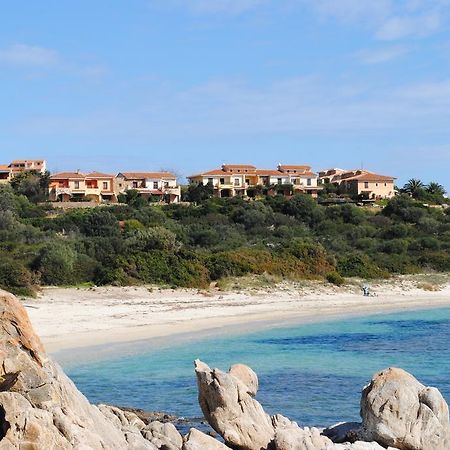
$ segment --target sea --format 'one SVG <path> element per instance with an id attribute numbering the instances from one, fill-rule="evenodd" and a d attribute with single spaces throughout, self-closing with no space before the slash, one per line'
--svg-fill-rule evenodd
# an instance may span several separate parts
<path id="1" fill-rule="evenodd" d="M 257 372 L 260 384 L 257 399 L 269 414 L 283 414 L 303 426 L 326 426 L 341 421 L 358 421 L 361 390 L 370 380 L 373 374 L 387 367 L 400 367 L 410 372 L 424 384 L 437 387 L 448 401 L 450 400 L 450 308 L 386 314 L 315 323 L 281 326 L 260 331 L 210 337 L 160 345 L 153 342 L 139 346 L 139 351 L 126 354 L 113 353 L 106 357 L 79 359 L 62 364 L 65 370 L 92 403 L 104 403 L 139 408 L 149 411 L 163 411 L 180 417 L 195 418 L 202 416 L 197 399 L 197 388 L 193 362 L 197 357 L 211 366 L 226 370 L 234 363 L 245 363 Z"/>

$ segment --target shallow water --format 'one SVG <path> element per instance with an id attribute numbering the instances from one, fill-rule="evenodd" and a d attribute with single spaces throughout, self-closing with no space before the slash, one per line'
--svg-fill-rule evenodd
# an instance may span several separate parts
<path id="1" fill-rule="evenodd" d="M 94 362 L 66 364 L 65 369 L 81 391 L 94 403 L 108 403 L 161 411 L 185 417 L 200 417 L 201 412 L 198 406 L 196 382 L 192 361 L 199 357 L 211 366 L 227 369 L 232 363 L 241 362 L 249 365 L 259 374 L 260 388 L 257 398 L 269 414 L 280 413 L 306 426 L 327 425 L 343 420 L 350 421 L 359 420 L 359 403 L 361 390 L 375 372 L 389 366 L 401 367 L 413 373 L 422 383 L 438 387 L 446 398 L 450 401 L 450 308 L 397 314 L 379 315 L 362 318 L 311 324 L 254 332 L 250 334 L 191 342 L 170 348 L 156 349 L 139 354 Z"/>

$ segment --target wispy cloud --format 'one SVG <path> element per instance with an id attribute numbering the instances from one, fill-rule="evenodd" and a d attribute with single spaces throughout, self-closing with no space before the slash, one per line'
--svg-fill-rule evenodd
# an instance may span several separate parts
<path id="1" fill-rule="evenodd" d="M 127 136 L 153 138 L 171 138 L 185 136 L 229 136 L 274 133 L 286 133 L 298 135 L 350 135 L 354 137 L 374 133 L 416 129 L 424 133 L 447 132 L 450 113 L 450 80 L 382 89 L 371 85 L 355 90 L 346 85 L 335 86 L 313 77 L 279 80 L 262 88 L 252 87 L 242 82 L 225 80 L 206 83 L 190 89 L 178 92 L 168 87 L 162 89 L 155 86 L 149 92 L 149 97 L 136 105 L 91 112 L 87 116 L 63 117 L 33 117 L 20 125 L 18 131 L 25 133 L 49 134 L 63 131 L 67 134 L 105 136 Z"/>
<path id="2" fill-rule="evenodd" d="M 371 49 L 365 49 L 361 51 L 356 53 L 356 58 L 364 64 L 368 64 L 369 65 L 385 63 L 391 61 L 396 60 L 402 56 L 410 52 L 409 48 L 402 46 L 396 46 L 392 47 Z"/>
<path id="3" fill-rule="evenodd" d="M 0 50 L 0 63 L 3 64 L 16 66 L 37 67 L 43 67 L 54 66 L 60 62 L 60 56 L 58 52 L 52 49 L 42 47 L 23 44 L 15 44 Z"/>
<path id="4" fill-rule="evenodd" d="M 440 30 L 442 25 L 442 21 L 441 17 L 437 12 L 422 16 L 415 16 L 393 17 L 389 18 L 378 30 L 376 33 L 376 37 L 381 40 L 395 40 L 412 37 L 424 37 L 432 34 Z"/>

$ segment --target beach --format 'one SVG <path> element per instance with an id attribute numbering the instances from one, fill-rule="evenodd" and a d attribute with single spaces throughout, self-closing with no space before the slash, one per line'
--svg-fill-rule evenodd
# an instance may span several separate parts
<path id="1" fill-rule="evenodd" d="M 203 291 L 188 289 L 165 289 L 150 287 L 45 288 L 36 299 L 22 300 L 35 329 L 50 353 L 87 349 L 96 346 L 109 346 L 153 339 L 169 342 L 195 337 L 204 337 L 230 333 L 238 334 L 260 329 L 287 326 L 291 324 L 314 322 L 389 312 L 450 307 L 450 284 L 445 283 L 428 291 L 430 285 L 413 277 L 401 277 L 397 279 L 371 284 L 370 289 L 374 296 L 364 297 L 358 282 L 348 286 L 337 287 L 319 282 L 294 283 L 288 282 L 278 283 L 272 287 L 236 289 L 224 291 L 214 289 Z"/>

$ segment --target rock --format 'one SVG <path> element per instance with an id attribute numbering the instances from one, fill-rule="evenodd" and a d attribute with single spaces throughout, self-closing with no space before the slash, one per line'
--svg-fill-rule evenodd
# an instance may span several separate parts
<path id="1" fill-rule="evenodd" d="M 160 450 L 180 450 L 183 444 L 183 440 L 181 436 L 173 424 L 169 423 L 153 422 L 145 427 L 142 431 L 143 436 Z"/>
<path id="2" fill-rule="evenodd" d="M 241 450 L 259 450 L 268 448 L 274 437 L 275 432 L 269 415 L 265 413 L 261 405 L 248 393 L 249 389 L 239 378 L 216 369 L 211 369 L 198 359 L 195 364 L 199 393 L 199 403 L 206 419 L 215 431 L 217 431 L 224 439 L 227 446 Z"/>
<path id="3" fill-rule="evenodd" d="M 230 449 L 222 443 L 207 435 L 195 429 L 191 429 L 189 433 L 185 438 L 182 450 L 225 450 Z"/>
<path id="4" fill-rule="evenodd" d="M 17 299 L 10 294 L 0 290 L 0 450 L 20 449 L 25 450 L 105 450 L 155 450 L 159 448 L 145 438 L 142 433 L 147 427 L 135 414 L 112 407 L 91 405 L 59 367 L 48 358 L 42 345 L 32 328 L 25 310 Z M 181 449 L 181 436 L 180 435 L 173 449 Z"/>
<path id="5" fill-rule="evenodd" d="M 257 393 L 259 385 L 257 374 L 249 367 L 243 364 L 235 364 L 229 369 L 229 374 L 239 379 L 246 385 L 248 390 L 247 393 L 253 397 L 255 397 Z"/>
<path id="6" fill-rule="evenodd" d="M 275 435 L 274 442 L 276 450 L 317 450 L 334 449 L 334 443 L 326 437 L 321 435 L 319 430 L 315 428 L 300 428 L 294 421 L 290 426 L 284 427 L 277 427 Z"/>
<path id="7" fill-rule="evenodd" d="M 337 443 L 354 442 L 356 440 L 361 428 L 361 423 L 353 422 L 342 422 L 329 427 L 323 430 L 322 434 L 328 437 L 332 442 Z"/>
<path id="8" fill-rule="evenodd" d="M 417 381 L 413 376 L 401 369 L 389 368 L 374 375 L 370 384 L 364 388 L 361 401 L 361 414 L 363 425 L 359 436 L 365 441 L 375 441 L 384 446 L 392 446 L 402 450 L 450 450 L 450 431 L 448 406 L 439 391 L 434 388 L 426 387 Z"/>

